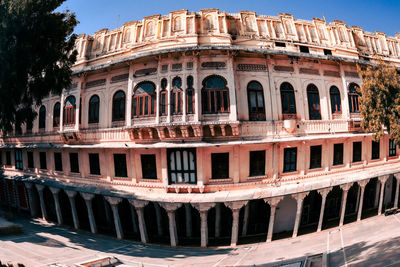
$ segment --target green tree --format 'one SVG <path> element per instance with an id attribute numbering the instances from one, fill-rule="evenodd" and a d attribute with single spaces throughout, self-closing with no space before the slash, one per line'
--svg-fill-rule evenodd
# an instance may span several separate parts
<path id="1" fill-rule="evenodd" d="M 363 82 L 362 86 L 358 89 L 361 94 L 360 101 L 360 109 L 363 120 L 362 122 L 362 126 L 365 131 L 374 133 L 374 138 L 377 142 L 383 135 L 386 130 L 392 139 L 398 144 L 400 144 L 400 76 L 398 70 L 394 67 L 381 61 L 378 64 L 369 66 L 358 66 L 358 71 L 362 78 Z"/>
<path id="2" fill-rule="evenodd" d="M 51 93 L 60 94 L 63 89 L 71 85 L 71 67 L 76 60 L 77 53 L 74 47 L 76 36 L 72 31 L 78 23 L 73 12 L 54 12 L 65 0 L 0 0 L 0 125 L 0 129 L 5 133 L 12 131 L 14 125 L 19 128 L 21 124 L 31 122 L 37 115 L 34 109 L 41 104 L 42 99 Z"/>

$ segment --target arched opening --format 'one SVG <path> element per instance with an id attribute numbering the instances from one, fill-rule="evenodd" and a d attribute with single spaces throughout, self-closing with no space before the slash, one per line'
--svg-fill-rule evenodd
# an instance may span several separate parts
<path id="1" fill-rule="evenodd" d="M 202 104 L 203 114 L 207 114 L 228 113 L 229 111 L 229 92 L 227 86 L 226 80 L 219 76 L 214 75 L 208 77 L 203 80 L 202 99 Z"/>
<path id="2" fill-rule="evenodd" d="M 309 112 L 309 119 L 312 120 L 321 120 L 320 100 L 319 95 L 318 88 L 313 84 L 309 84 L 307 87 L 307 93 Z"/>
<path id="3" fill-rule="evenodd" d="M 171 115 L 178 115 L 182 114 L 182 97 L 183 93 L 182 88 L 182 81 L 180 77 L 175 77 L 172 81 L 172 88 L 171 92 L 170 101 Z"/>
<path id="4" fill-rule="evenodd" d="M 39 129 L 41 130 L 45 130 L 46 124 L 46 107 L 43 105 L 42 105 L 39 110 Z"/>
<path id="5" fill-rule="evenodd" d="M 348 97 L 349 103 L 349 107 L 350 113 L 358 113 L 360 112 L 359 105 L 359 97 L 360 95 L 358 91 L 357 92 L 357 88 L 359 88 L 359 85 L 355 83 L 351 83 L 349 86 Z"/>
<path id="6" fill-rule="evenodd" d="M 68 196 L 67 195 L 64 191 L 65 190 L 60 190 L 58 194 L 59 201 L 60 205 L 60 208 L 63 220 L 63 224 L 73 227 L 74 225 L 73 223 L 72 212 Z"/>
<path id="7" fill-rule="evenodd" d="M 281 105 L 282 109 L 283 119 L 294 118 L 296 118 L 296 112 L 295 95 L 293 86 L 289 83 L 287 82 L 283 82 L 280 87 L 281 101 Z"/>
<path id="8" fill-rule="evenodd" d="M 298 233 L 299 235 L 306 234 L 317 231 L 319 221 L 320 211 L 321 211 L 322 197 L 316 190 L 312 190 L 314 191 L 310 191 L 308 195 L 304 198 L 301 216 L 299 231 Z"/>
<path id="9" fill-rule="evenodd" d="M 112 121 L 125 121 L 125 93 L 122 91 L 118 91 L 114 94 L 113 98 L 112 107 Z"/>
<path id="10" fill-rule="evenodd" d="M 397 184 L 396 177 L 395 179 L 394 175 L 391 175 L 386 182 L 385 186 L 383 202 L 383 208 L 382 212 L 383 212 L 387 209 L 393 208 L 394 206 L 396 187 L 398 186 Z"/>
<path id="11" fill-rule="evenodd" d="M 325 207 L 323 222 L 323 229 L 325 229 L 335 227 L 339 225 L 342 196 L 342 190 L 339 185 L 332 188 L 332 189 L 328 194 L 326 198 L 326 202 Z"/>
<path id="12" fill-rule="evenodd" d="M 163 78 L 161 81 L 161 86 L 159 104 L 160 116 L 166 116 L 168 112 L 168 98 L 167 85 L 168 83 L 166 78 Z"/>
<path id="13" fill-rule="evenodd" d="M 333 115 L 337 115 L 342 113 L 341 102 L 340 93 L 339 89 L 335 86 L 332 86 L 330 89 L 331 110 L 331 111 Z"/>
<path id="14" fill-rule="evenodd" d="M 249 113 L 249 120 L 254 121 L 263 121 L 266 119 L 265 110 L 264 99 L 263 88 L 261 84 L 259 82 L 255 81 L 251 81 L 247 86 L 248 103 Z"/>
<path id="15" fill-rule="evenodd" d="M 30 201 L 30 205 L 32 202 L 33 206 L 29 208 L 33 210 L 35 212 L 34 216 L 40 218 L 44 217 L 43 216 L 41 210 L 40 203 L 40 199 L 38 191 L 35 185 L 33 185 L 31 189 L 33 193 L 32 196 L 33 198 L 31 203 Z M 0 197 L 1 203 L 5 203 L 6 202 L 6 198 L 3 198 L 1 194 L 2 192 L 6 192 L 5 191 L 4 187 L 2 187 L 2 182 L 5 180 L 1 179 L 0 182 Z M 5 186 L 4 184 L 3 186 Z"/>
<path id="16" fill-rule="evenodd" d="M 68 96 L 65 101 L 64 108 L 64 117 L 63 124 L 66 125 L 71 125 L 75 124 L 75 117 L 76 101 L 74 96 Z"/>
<path id="17" fill-rule="evenodd" d="M 88 123 L 98 123 L 99 121 L 99 111 L 100 99 L 98 95 L 94 95 L 90 98 L 89 102 L 88 117 Z"/>
<path id="18" fill-rule="evenodd" d="M 169 227 L 169 222 L 167 212 L 157 203 L 153 202 L 149 202 L 144 209 L 144 217 L 148 235 L 149 240 L 151 243 L 170 244 Z"/>
<path id="19" fill-rule="evenodd" d="M 60 111 L 61 105 L 60 107 L 60 102 L 58 102 L 54 105 L 53 112 L 53 127 L 55 128 L 59 127 L 60 123 Z"/>
<path id="20" fill-rule="evenodd" d="M 156 108 L 156 102 L 155 85 L 151 82 L 146 81 L 140 83 L 135 87 L 132 102 L 132 117 L 140 117 L 155 116 Z"/>
<path id="21" fill-rule="evenodd" d="M 378 179 L 379 178 L 372 178 L 367 184 L 365 188 L 363 204 L 362 211 L 362 219 L 370 217 L 377 215 L 379 202 L 380 183 Z"/>
<path id="22" fill-rule="evenodd" d="M 345 213 L 344 224 L 356 221 L 359 202 L 360 200 L 360 187 L 357 183 L 353 183 L 353 184 L 350 188 L 347 195 L 346 209 Z"/>
<path id="23" fill-rule="evenodd" d="M 118 205 L 118 209 L 121 225 L 124 235 L 124 239 L 140 240 L 140 235 L 138 226 L 137 215 L 136 211 L 127 199 L 122 199 L 122 200 Z"/>
<path id="24" fill-rule="evenodd" d="M 43 194 L 46 212 L 47 214 L 47 221 L 51 221 L 52 222 L 57 223 L 57 217 L 54 199 L 53 195 L 49 188 L 46 186 L 43 190 Z"/>
<path id="25" fill-rule="evenodd" d="M 258 242 L 265 242 L 266 240 L 268 230 L 270 214 L 271 210 L 269 204 L 262 199 L 255 200 L 250 200 L 247 205 L 241 208 L 239 218 L 239 235 L 238 244 L 246 244 Z"/>
<path id="26" fill-rule="evenodd" d="M 107 200 L 101 195 L 96 194 L 94 198 L 92 200 L 92 205 L 94 216 L 96 223 L 98 232 L 105 235 L 109 235 L 114 237 L 116 236 L 116 232 L 114 223 L 113 214 L 111 207 Z"/>
<path id="27" fill-rule="evenodd" d="M 297 205 L 297 201 L 291 195 L 286 195 L 278 204 L 276 210 L 274 225 L 274 230 L 273 239 L 280 239 L 290 237 L 292 236 L 296 217 Z"/>
<path id="28" fill-rule="evenodd" d="M 216 203 L 217 206 L 213 208 L 208 211 L 208 225 L 209 245 L 212 246 L 230 245 L 231 236 L 232 230 L 232 211 L 222 203 Z"/>
<path id="29" fill-rule="evenodd" d="M 193 88 L 194 81 L 192 76 L 190 74 L 187 78 L 187 82 L 186 97 L 186 113 L 189 114 L 194 114 L 195 110 L 195 99 L 194 86 Z"/>
<path id="30" fill-rule="evenodd" d="M 178 236 L 179 244 L 182 245 L 200 246 L 200 214 L 197 209 L 193 208 L 190 204 L 184 204 L 179 208 L 177 209 L 175 214 L 176 218 L 176 224 Z"/>
<path id="31" fill-rule="evenodd" d="M 75 197 L 75 204 L 77 212 L 79 223 L 79 225 L 80 229 L 88 231 L 90 231 L 90 225 L 88 215 L 88 211 L 85 200 L 84 200 L 82 196 L 78 193 Z"/>

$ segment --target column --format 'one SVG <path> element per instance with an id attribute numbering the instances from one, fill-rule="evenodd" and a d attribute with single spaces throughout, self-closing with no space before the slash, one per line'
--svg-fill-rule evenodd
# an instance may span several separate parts
<path id="1" fill-rule="evenodd" d="M 131 198 L 129 201 L 131 205 L 135 207 L 137 213 L 138 219 L 139 229 L 142 243 L 148 243 L 148 239 L 147 230 L 144 218 L 144 211 L 143 213 L 144 208 L 148 203 L 148 201 L 132 200 Z"/>
<path id="2" fill-rule="evenodd" d="M 324 211 L 326 202 L 326 198 L 328 194 L 331 190 L 331 188 L 327 188 L 319 190 L 318 189 L 318 193 L 321 195 L 322 199 L 320 213 L 318 225 L 317 232 L 320 232 L 322 228 L 322 226 L 324 215 Z"/>
<path id="3" fill-rule="evenodd" d="M 390 175 L 383 175 L 378 178 L 380 183 L 380 195 L 379 202 L 378 215 L 381 215 L 382 211 L 383 203 L 384 192 L 386 181 L 388 180 L 389 176 Z"/>
<path id="4" fill-rule="evenodd" d="M 184 204 L 185 208 L 185 213 L 186 221 L 185 219 L 186 227 L 186 237 L 192 237 L 192 222 L 191 207 L 189 203 L 186 203 Z"/>
<path id="5" fill-rule="evenodd" d="M 234 61 L 233 57 L 234 57 L 231 53 L 227 61 L 227 67 L 229 95 L 230 112 L 229 116 L 229 120 L 232 121 L 237 121 L 237 113 L 236 88 L 234 70 Z"/>
<path id="6" fill-rule="evenodd" d="M 399 187 L 400 177 L 400 173 L 395 173 L 394 176 L 396 180 L 396 189 L 395 193 L 394 206 L 395 209 L 398 209 L 399 193 Z"/>
<path id="7" fill-rule="evenodd" d="M 24 183 L 27 190 L 28 195 L 28 199 L 29 203 L 31 217 L 35 217 L 38 213 L 37 212 L 36 206 L 34 202 L 34 198 L 33 185 L 35 184 L 31 183 Z"/>
<path id="8" fill-rule="evenodd" d="M 268 229 L 266 242 L 272 242 L 274 224 L 276 211 L 276 208 L 279 203 L 282 199 L 284 197 L 274 197 L 276 198 L 265 199 L 263 200 L 269 203 L 270 207 L 270 213 L 269 224 Z"/>
<path id="9" fill-rule="evenodd" d="M 198 56 L 194 56 L 193 61 L 193 71 L 194 69 L 193 76 L 194 91 L 195 97 L 195 106 L 194 121 L 197 122 L 198 122 L 201 114 L 201 102 L 200 104 L 201 98 L 201 90 L 202 86 L 200 82 L 199 81 L 198 75 L 200 67 L 199 66 L 199 58 Z"/>
<path id="10" fill-rule="evenodd" d="M 132 122 L 132 116 L 131 118 L 132 110 L 132 104 L 133 86 L 133 64 L 129 64 L 129 70 L 127 94 L 126 103 L 127 103 L 126 107 L 125 118 L 126 118 L 125 125 L 128 127 L 130 127 Z"/>
<path id="11" fill-rule="evenodd" d="M 182 207 L 182 203 L 160 203 L 160 207 L 161 205 L 167 212 L 169 221 L 169 225 L 170 241 L 172 247 L 174 247 L 178 245 L 178 238 L 176 225 L 175 214 L 176 209 L 178 209 L 181 205 Z"/>
<path id="12" fill-rule="evenodd" d="M 75 197 L 77 193 L 76 191 L 65 190 L 66 193 L 69 199 L 73 219 L 74 227 L 75 229 L 79 229 L 79 219 L 77 213 L 75 202 Z"/>
<path id="13" fill-rule="evenodd" d="M 133 227 L 133 231 L 134 233 L 138 233 L 138 227 L 136 221 L 136 215 L 135 211 L 134 206 L 130 205 L 131 216 Z"/>
<path id="14" fill-rule="evenodd" d="M 233 219 L 232 224 L 231 242 L 231 246 L 233 246 L 233 247 L 237 245 L 238 238 L 239 222 L 239 213 L 241 208 L 246 205 L 248 201 L 240 201 L 236 202 L 226 202 L 225 205 L 232 210 L 232 215 Z"/>
<path id="15" fill-rule="evenodd" d="M 297 203 L 297 207 L 296 216 L 293 233 L 292 238 L 297 237 L 298 230 L 300 225 L 300 220 L 302 212 L 303 202 L 304 199 L 309 192 L 305 193 L 300 193 L 293 197 L 296 199 Z"/>
<path id="16" fill-rule="evenodd" d="M 215 210 L 215 238 L 220 237 L 220 228 L 221 212 L 221 203 L 216 203 Z"/>
<path id="17" fill-rule="evenodd" d="M 118 208 L 118 204 L 122 201 L 122 199 L 117 197 L 110 197 L 106 196 L 105 198 L 110 204 L 112 209 L 114 221 L 115 228 L 118 240 L 119 239 L 123 239 L 123 231 L 120 220 Z"/>
<path id="18" fill-rule="evenodd" d="M 248 222 L 249 212 L 249 208 L 250 202 L 245 205 L 245 206 L 243 222 L 242 235 L 243 236 L 245 236 L 247 234 Z"/>
<path id="19" fill-rule="evenodd" d="M 157 230 L 159 236 L 162 236 L 163 234 L 163 230 L 161 218 L 161 212 L 159 204 L 155 202 L 153 202 L 154 204 L 155 209 L 156 213 Z"/>
<path id="20" fill-rule="evenodd" d="M 42 214 L 42 218 L 45 220 L 47 220 L 47 213 L 44 200 L 43 191 L 45 186 L 44 185 L 40 185 L 36 184 L 35 185 L 37 189 L 39 194 L 40 204 Z"/>
<path id="21" fill-rule="evenodd" d="M 59 200 L 59 196 L 58 194 L 60 190 L 59 188 L 53 188 L 51 187 L 49 188 L 53 195 L 54 200 L 55 204 L 56 213 L 57 217 L 57 221 L 60 226 L 63 222 L 62 214 L 60 205 Z"/>
<path id="22" fill-rule="evenodd" d="M 207 247 L 208 243 L 208 224 L 207 217 L 209 209 L 215 206 L 215 203 L 195 203 L 197 204 L 192 204 L 194 208 L 195 208 L 199 211 L 200 215 L 201 225 L 200 223 L 201 239 L 201 247 Z"/>
<path id="23" fill-rule="evenodd" d="M 85 201 L 86 207 L 87 207 L 88 215 L 91 231 L 94 234 L 98 233 L 97 232 L 97 228 L 93 212 L 92 205 L 92 199 L 93 199 L 95 195 L 93 194 L 88 193 L 84 193 L 80 192 L 81 195 Z"/>
<path id="24" fill-rule="evenodd" d="M 361 190 L 360 195 L 360 200 L 359 204 L 357 217 L 357 221 L 359 221 L 361 220 L 362 212 L 363 205 L 364 195 L 365 188 L 369 181 L 369 179 L 360 181 L 357 182 L 360 187 Z"/>
<path id="25" fill-rule="evenodd" d="M 345 213 L 346 209 L 347 199 L 348 192 L 352 184 L 350 183 L 348 184 L 344 184 L 340 186 L 342 190 L 341 212 L 339 226 L 343 226 Z"/>

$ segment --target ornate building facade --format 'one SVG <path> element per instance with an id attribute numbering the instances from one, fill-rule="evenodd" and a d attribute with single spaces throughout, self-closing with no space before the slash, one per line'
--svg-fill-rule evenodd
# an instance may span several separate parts
<path id="1" fill-rule="evenodd" d="M 369 33 L 340 21 L 328 23 L 320 19 L 309 21 L 294 19 L 292 15 L 264 16 L 246 10 L 232 15 L 212 8 L 198 12 L 176 11 L 164 16 L 157 15 L 130 22 L 114 30 L 102 29 L 92 36 L 80 35 L 76 43 L 78 59 L 74 67 L 71 87 L 64 90 L 61 96 L 51 95 L 44 99 L 36 120 L 11 134 L 1 138 L 1 163 L 3 170 L 0 180 L 0 197 L 2 203 L 47 220 L 96 233 L 111 234 L 117 237 L 155 243 L 208 246 L 265 241 L 318 231 L 382 213 L 387 208 L 398 207 L 400 168 L 400 153 L 395 143 L 386 136 L 374 143 L 371 135 L 361 130 L 357 88 L 362 82 L 357 72 L 356 64 L 373 64 L 375 56 L 379 56 L 397 66 L 400 62 L 400 36 L 390 37 L 381 32 Z"/>

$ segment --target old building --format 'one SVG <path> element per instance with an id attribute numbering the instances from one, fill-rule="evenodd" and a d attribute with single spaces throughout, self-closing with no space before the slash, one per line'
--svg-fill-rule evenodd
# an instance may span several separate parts
<path id="1" fill-rule="evenodd" d="M 400 66 L 400 36 L 390 37 L 381 32 L 369 33 L 340 21 L 328 23 L 320 19 L 309 21 L 294 19 L 291 15 L 263 16 L 246 10 L 232 15 L 213 8 L 196 12 L 181 10 L 163 16 L 155 15 L 125 24 L 114 30 L 102 29 L 92 36 L 80 35 L 75 45 L 79 53 L 74 69 L 72 86 L 65 89 L 61 96 L 51 95 L 44 100 L 36 120 L 1 139 L 1 163 L 4 171 L 0 179 L 0 202 L 48 220 L 97 233 L 112 234 L 119 238 L 135 239 L 147 242 L 202 246 L 265 241 L 317 231 L 382 213 L 384 209 L 398 206 L 400 170 L 400 156 L 397 145 L 387 136 L 375 143 L 371 135 L 361 130 L 357 88 L 362 82 L 356 70 L 356 64 L 373 64 L 375 55 Z"/>

